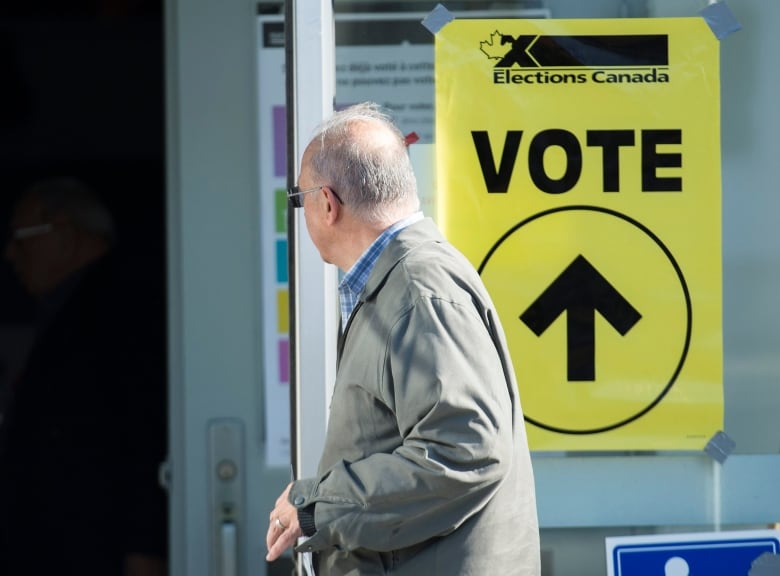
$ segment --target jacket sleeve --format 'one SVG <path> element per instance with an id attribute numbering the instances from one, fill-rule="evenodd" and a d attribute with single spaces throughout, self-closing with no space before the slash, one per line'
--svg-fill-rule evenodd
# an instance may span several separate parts
<path id="1" fill-rule="evenodd" d="M 500 485 L 510 465 L 513 451 L 513 401 L 499 355 L 486 325 L 474 305 L 427 297 L 420 299 L 390 330 L 380 379 L 382 402 L 395 413 L 401 443 L 390 453 L 374 453 L 359 461 L 338 463 L 319 478 L 295 482 L 289 500 L 300 509 L 314 504 L 316 532 L 301 549 L 313 552 L 333 546 L 346 550 L 362 548 L 378 551 L 399 550 L 451 532 L 483 508 Z"/>

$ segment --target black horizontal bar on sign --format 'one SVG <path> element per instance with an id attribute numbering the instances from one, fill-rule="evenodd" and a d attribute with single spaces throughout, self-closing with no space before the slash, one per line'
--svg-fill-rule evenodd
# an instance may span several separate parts
<path id="1" fill-rule="evenodd" d="M 507 44 L 507 54 L 497 63 L 495 67 L 508 67 L 517 66 L 530 68 L 549 67 L 617 67 L 646 66 L 668 66 L 668 35 L 598 35 L 552 36 L 520 35 L 515 38 L 509 35 L 501 35 L 501 45 Z"/>

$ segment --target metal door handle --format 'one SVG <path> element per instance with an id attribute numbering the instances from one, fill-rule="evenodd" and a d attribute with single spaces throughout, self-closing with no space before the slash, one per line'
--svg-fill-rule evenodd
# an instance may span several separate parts
<path id="1" fill-rule="evenodd" d="M 238 576 L 237 559 L 237 554 L 238 548 L 236 523 L 230 521 L 222 522 L 221 531 L 221 565 L 220 576 Z"/>
<path id="2" fill-rule="evenodd" d="M 211 523 L 211 539 L 214 556 L 212 563 L 211 574 L 218 576 L 238 576 L 241 572 L 242 523 L 244 510 L 243 486 L 244 482 L 243 465 L 244 460 L 243 427 L 241 420 L 231 419 L 220 419 L 209 422 L 209 452 Z"/>

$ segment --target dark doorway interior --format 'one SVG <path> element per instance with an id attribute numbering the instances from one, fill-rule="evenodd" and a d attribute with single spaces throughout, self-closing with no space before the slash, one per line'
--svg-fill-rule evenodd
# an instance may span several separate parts
<path id="1" fill-rule="evenodd" d="M 164 52 L 162 0 L 14 0 L 0 3 L 0 229 L 5 249 L 11 230 L 9 222 L 16 197 L 32 183 L 50 177 L 70 177 L 85 182 L 102 197 L 113 214 L 117 231 L 116 251 L 124 280 L 114 300 L 133 309 L 143 310 L 145 321 L 143 341 L 153 342 L 165 360 L 166 325 Z M 36 304 L 21 286 L 7 260 L 0 261 L 0 392 L 9 387 L 30 348 L 30 329 L 36 325 Z"/>
<path id="2" fill-rule="evenodd" d="M 3 2 L 0 8 L 0 215 L 0 228 L 7 234 L 9 215 L 15 197 L 31 182 L 51 176 L 68 176 L 84 180 L 103 196 L 114 214 L 119 234 L 118 246 L 129 265 L 136 268 L 139 287 L 128 286 L 128 294 L 145 288 L 164 296 L 164 225 L 165 221 L 163 20 L 161 0 L 82 0 L 30 2 Z M 6 262 L 0 265 L 0 324 L 24 321 L 30 315 L 30 305 L 14 278 Z"/>

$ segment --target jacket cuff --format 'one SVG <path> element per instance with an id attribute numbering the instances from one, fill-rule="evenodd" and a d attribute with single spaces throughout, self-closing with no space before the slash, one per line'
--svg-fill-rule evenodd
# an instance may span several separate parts
<path id="1" fill-rule="evenodd" d="M 316 528 L 314 514 L 315 504 L 312 504 L 304 508 L 299 508 L 297 511 L 299 525 L 305 537 L 312 537 L 316 532 Z"/>

